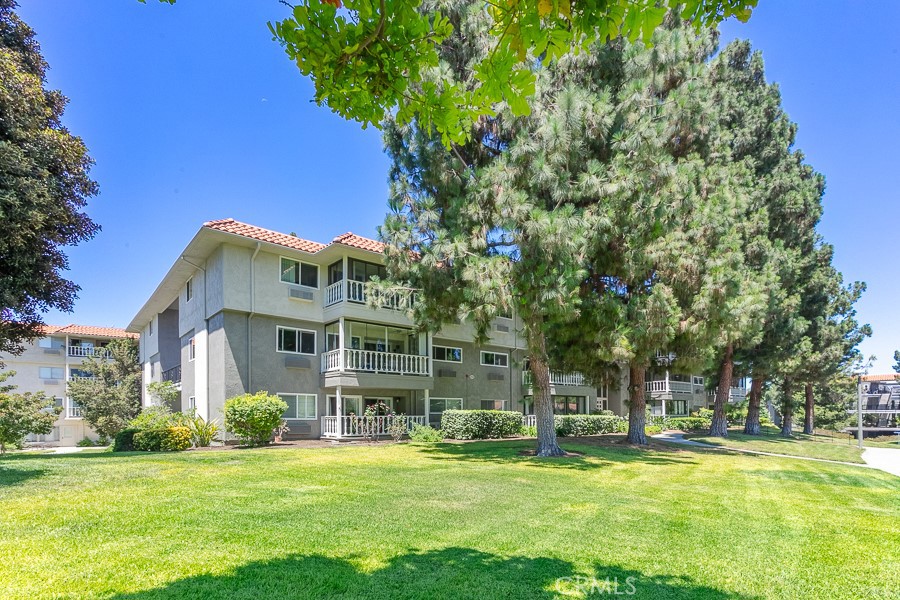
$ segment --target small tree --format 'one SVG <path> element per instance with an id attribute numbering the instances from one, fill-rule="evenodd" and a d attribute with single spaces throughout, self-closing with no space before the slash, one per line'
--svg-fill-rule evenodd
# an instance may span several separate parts
<path id="1" fill-rule="evenodd" d="M 148 383 L 147 390 L 151 397 L 155 406 L 164 406 L 171 408 L 180 398 L 180 391 L 173 382 L 169 381 L 162 381 Z"/>
<path id="2" fill-rule="evenodd" d="M 93 377 L 76 379 L 69 383 L 69 397 L 81 406 L 82 417 L 101 436 L 111 438 L 128 424 L 140 411 L 140 380 L 141 374 L 136 340 L 124 338 L 112 341 L 107 347 L 110 357 L 96 356 L 89 357 L 84 363 L 82 368 L 91 373 Z"/>
<path id="3" fill-rule="evenodd" d="M 283 423 L 283 415 L 288 408 L 287 404 L 280 398 L 265 391 L 261 391 L 254 394 L 245 394 L 228 399 L 225 404 L 225 427 L 226 431 L 235 435 L 243 442 L 249 445 L 255 446 L 268 444 L 274 433 Z"/>
<path id="4" fill-rule="evenodd" d="M 50 432 L 62 408 L 54 406 L 54 399 L 46 396 L 43 392 L 18 394 L 11 391 L 16 387 L 12 385 L 2 385 L 0 389 L 0 454 L 4 454 L 8 446 L 17 447 L 23 443 L 25 436 L 32 433 L 37 434 L 46 434 Z M 0 383 L 14 375 L 14 370 L 4 373 L 0 373 Z"/>

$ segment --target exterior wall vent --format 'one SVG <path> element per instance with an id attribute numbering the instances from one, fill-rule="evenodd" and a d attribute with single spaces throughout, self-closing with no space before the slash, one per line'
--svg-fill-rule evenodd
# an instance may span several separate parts
<path id="1" fill-rule="evenodd" d="M 457 372 L 455 370 L 442 368 L 438 370 L 438 377 L 445 378 L 454 378 L 457 376 Z"/>
<path id="2" fill-rule="evenodd" d="M 499 332 L 501 332 L 508 333 L 510 330 L 509 326 L 500 324 L 496 324 L 495 326 L 495 330 Z"/>
<path id="3" fill-rule="evenodd" d="M 306 290 L 301 289 L 291 288 L 289 292 L 290 298 L 295 299 L 307 301 L 313 301 L 314 297 L 313 292 Z"/>
<path id="4" fill-rule="evenodd" d="M 501 373 L 488 373 L 486 378 L 490 381 L 501 381 L 505 380 L 505 375 Z"/>
<path id="5" fill-rule="evenodd" d="M 285 368 L 306 369 L 311 369 L 311 362 L 309 358 L 302 356 L 285 356 Z"/>

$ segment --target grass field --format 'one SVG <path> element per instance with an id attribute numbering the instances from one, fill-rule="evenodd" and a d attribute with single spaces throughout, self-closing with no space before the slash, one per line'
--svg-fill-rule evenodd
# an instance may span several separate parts
<path id="1" fill-rule="evenodd" d="M 833 438 L 822 436 L 813 436 L 797 433 L 791 438 L 784 438 L 779 435 L 779 430 L 768 426 L 759 437 L 742 434 L 742 428 L 730 428 L 728 438 L 711 437 L 701 434 L 688 434 L 686 438 L 723 447 L 776 453 L 797 456 L 857 463 L 863 463 L 862 452 L 856 445 L 849 443 L 847 439 Z"/>
<path id="2" fill-rule="evenodd" d="M 616 580 L 621 597 L 737 599 L 762 598 L 895 598 L 900 585 L 900 478 L 858 467 L 657 446 L 647 451 L 581 440 L 564 440 L 566 449 L 585 453 L 576 459 L 540 460 L 519 454 L 533 444 L 527 441 L 424 445 L 359 445 L 314 449 L 271 449 L 155 454 L 14 455 L 0 460 L 0 595 L 4 600 L 45 598 L 186 599 L 388 598 L 392 599 L 609 598 Z"/>

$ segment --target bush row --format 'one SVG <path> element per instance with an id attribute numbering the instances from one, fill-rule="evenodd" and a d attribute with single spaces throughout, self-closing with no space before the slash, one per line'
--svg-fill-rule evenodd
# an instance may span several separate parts
<path id="1" fill-rule="evenodd" d="M 147 429 L 138 431 L 133 434 L 132 441 L 133 449 L 141 451 L 181 451 L 190 448 L 192 444 L 191 437 L 191 432 L 189 428 L 181 426 L 172 426 L 163 428 Z"/>
<path id="2" fill-rule="evenodd" d="M 441 430 L 446 438 L 462 440 L 510 437 L 518 435 L 522 426 L 522 414 L 515 411 L 477 410 L 448 410 L 443 412 L 441 422 Z"/>
<path id="3" fill-rule="evenodd" d="M 571 436 L 583 436 L 625 432 L 627 428 L 627 420 L 621 417 L 613 415 L 580 415 L 555 415 L 554 420 L 557 435 L 562 437 Z"/>

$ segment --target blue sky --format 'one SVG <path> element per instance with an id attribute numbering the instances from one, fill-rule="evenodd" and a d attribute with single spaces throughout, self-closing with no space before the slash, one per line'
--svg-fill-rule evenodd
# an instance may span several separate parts
<path id="1" fill-rule="evenodd" d="M 92 172 L 102 192 L 90 202 L 89 213 L 104 229 L 94 240 L 71 250 L 71 278 L 83 287 L 74 314 L 48 313 L 46 322 L 125 326 L 204 220 L 230 217 L 324 242 L 345 231 L 373 237 L 386 211 L 387 163 L 377 129 L 362 130 L 312 103 L 312 88 L 267 33 L 266 22 L 283 16 L 285 8 L 274 0 L 208 3 L 183 0 L 172 6 L 134 0 L 24 2 L 18 13 L 34 28 L 50 66 L 49 83 L 71 99 L 63 122 L 85 141 L 96 164 Z M 869 2 L 762 0 L 750 23 L 728 22 L 723 27 L 723 44 L 736 37 L 749 38 L 765 57 L 769 79 L 780 83 L 787 112 L 799 126 L 798 144 L 812 165 L 826 176 L 825 215 L 819 230 L 836 248 L 836 264 L 847 280 L 866 280 L 869 290 L 858 306 L 861 321 L 872 323 L 876 334 L 862 349 L 879 357 L 874 370 L 889 372 L 893 350 L 900 347 L 900 319 L 896 318 L 900 281 L 896 270 L 900 183 L 900 118 L 895 110 L 900 92 L 900 39 L 893 28 L 900 19 L 900 3 L 887 0 Z"/>

